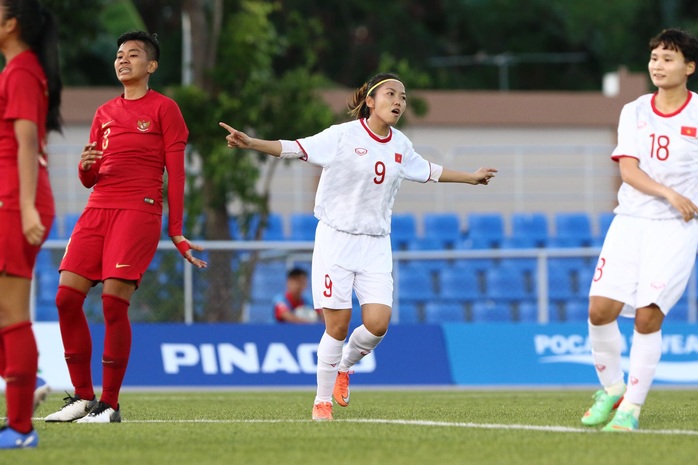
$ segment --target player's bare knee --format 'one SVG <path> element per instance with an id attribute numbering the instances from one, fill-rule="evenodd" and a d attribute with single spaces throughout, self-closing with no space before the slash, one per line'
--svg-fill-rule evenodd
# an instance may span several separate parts
<path id="1" fill-rule="evenodd" d="M 664 319 L 664 315 L 657 305 L 653 304 L 649 306 L 637 309 L 635 320 L 635 330 L 641 334 L 651 334 L 660 330 Z"/>

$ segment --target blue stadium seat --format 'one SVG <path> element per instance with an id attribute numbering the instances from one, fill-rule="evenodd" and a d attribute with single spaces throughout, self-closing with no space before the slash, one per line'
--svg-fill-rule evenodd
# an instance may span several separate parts
<path id="1" fill-rule="evenodd" d="M 441 244 L 441 248 L 447 249 L 454 248 L 460 237 L 461 233 L 459 216 L 455 213 L 426 213 L 423 215 L 424 237 L 438 240 Z"/>
<path id="2" fill-rule="evenodd" d="M 420 238 L 415 238 L 408 243 L 407 249 L 411 251 L 439 251 L 444 250 L 443 243 L 440 239 L 432 237 L 424 237 Z M 448 266 L 448 260 L 444 259 L 421 259 L 417 260 L 411 260 L 407 263 L 411 265 L 417 265 L 431 271 L 437 272 Z"/>
<path id="3" fill-rule="evenodd" d="M 577 298 L 578 294 L 573 288 L 573 282 L 572 271 L 570 267 L 564 266 L 564 263 L 556 262 L 551 262 L 548 267 L 548 296 L 551 304 L 559 301 L 563 302 L 569 300 L 573 300 Z"/>
<path id="4" fill-rule="evenodd" d="M 523 302 L 518 305 L 516 312 L 516 317 L 515 321 L 526 323 L 534 323 L 538 321 L 538 306 L 536 302 Z"/>
<path id="5" fill-rule="evenodd" d="M 420 303 L 425 304 L 430 301 L 433 301 L 436 297 L 433 286 L 432 277 L 431 272 L 423 267 L 415 266 L 400 266 L 397 278 L 397 287 L 399 303 L 401 305 L 406 302 L 411 303 Z"/>
<path id="6" fill-rule="evenodd" d="M 47 239 L 60 239 L 61 218 L 57 216 L 56 216 L 52 224 L 51 228 L 47 237 Z"/>
<path id="7" fill-rule="evenodd" d="M 75 226 L 81 214 L 69 213 L 64 216 L 63 221 L 63 232 L 61 237 L 65 239 L 69 239 Z"/>
<path id="8" fill-rule="evenodd" d="M 484 240 L 488 248 L 495 248 L 500 247 L 504 238 L 504 220 L 502 214 L 498 213 L 471 213 L 467 215 L 467 239 L 473 239 Z"/>
<path id="9" fill-rule="evenodd" d="M 248 310 L 248 323 L 261 324 L 269 324 L 275 322 L 273 304 L 269 298 L 265 300 L 253 300 L 249 303 Z"/>
<path id="10" fill-rule="evenodd" d="M 37 304 L 41 304 L 54 305 L 55 297 L 59 283 L 59 274 L 56 268 L 46 270 L 36 274 L 35 284 L 36 290 L 36 300 Z"/>
<path id="11" fill-rule="evenodd" d="M 393 250 L 403 250 L 407 249 L 410 242 L 411 241 L 417 238 L 416 219 L 414 215 L 410 213 L 405 213 L 403 214 L 393 214 L 391 222 L 391 242 Z"/>
<path id="12" fill-rule="evenodd" d="M 260 224 L 260 214 L 254 214 L 249 217 L 245 234 L 242 233 L 243 218 L 229 218 L 229 227 L 231 230 L 231 236 L 236 239 L 241 240 L 255 240 Z M 285 240 L 285 235 L 283 223 L 283 217 L 277 213 L 269 213 L 267 217 L 267 223 L 265 228 L 261 235 L 261 240 L 270 241 L 281 241 Z"/>
<path id="13" fill-rule="evenodd" d="M 577 300 L 575 301 L 569 301 L 565 304 L 564 309 L 565 322 L 586 322 L 588 319 L 588 300 Z"/>
<path id="14" fill-rule="evenodd" d="M 462 267 L 469 267 L 480 273 L 484 273 L 489 269 L 496 265 L 496 259 L 490 258 L 459 258 L 454 260 L 455 266 Z M 456 250 L 489 250 L 490 248 L 488 240 L 481 238 L 466 238 L 459 241 L 456 246 Z"/>
<path id="15" fill-rule="evenodd" d="M 420 323 L 419 308 L 415 303 L 404 302 L 399 304 L 399 305 L 396 309 L 392 310 L 397 313 L 398 319 L 399 324 L 415 324 Z"/>
<path id="16" fill-rule="evenodd" d="M 478 274 L 472 267 L 455 266 L 446 268 L 442 270 L 439 277 L 440 287 L 440 292 L 439 297 L 441 302 L 458 302 L 456 303 L 471 302 L 484 298 L 484 294 L 481 292 Z"/>
<path id="17" fill-rule="evenodd" d="M 549 238 L 548 223 L 547 216 L 543 213 L 524 213 L 516 212 L 511 214 L 512 233 L 508 240 L 514 243 L 514 248 L 527 248 L 546 247 Z"/>
<path id="18" fill-rule="evenodd" d="M 495 267 L 486 271 L 486 294 L 489 299 L 498 302 L 510 302 L 515 301 L 519 302 L 535 299 L 535 293 L 528 289 L 525 277 L 523 272 L 515 268 L 509 267 Z"/>
<path id="19" fill-rule="evenodd" d="M 430 302 L 425 305 L 424 311 L 425 313 L 425 323 L 434 324 L 457 322 L 465 322 L 465 313 L 463 305 L 458 303 Z"/>
<path id="20" fill-rule="evenodd" d="M 478 301 L 473 304 L 471 314 L 472 318 L 472 322 L 476 323 L 481 322 L 512 322 L 512 314 L 510 305 L 508 303 L 485 301 Z"/>
<path id="21" fill-rule="evenodd" d="M 603 212 L 598 215 L 598 221 L 599 231 L 594 240 L 594 245 L 601 246 L 605 238 L 607 232 L 615 215 L 613 212 Z"/>
<path id="22" fill-rule="evenodd" d="M 295 213 L 290 216 L 291 230 L 289 237 L 290 240 L 299 241 L 313 241 L 315 238 L 315 233 L 318 223 L 318 219 L 313 214 L 303 213 Z"/>
<path id="23" fill-rule="evenodd" d="M 269 303 L 273 297 L 277 294 L 284 292 L 286 285 L 286 275 L 287 271 L 285 265 L 281 263 L 271 263 L 269 264 L 264 263 L 257 264 L 252 276 L 251 291 L 251 300 L 256 301 L 267 300 Z"/>
<path id="24" fill-rule="evenodd" d="M 592 245 L 592 241 L 593 237 L 590 218 L 588 214 L 583 212 L 577 212 L 573 213 L 565 212 L 555 213 L 555 218 L 556 232 L 555 237 L 551 239 L 551 245 L 555 247 L 586 247 Z"/>

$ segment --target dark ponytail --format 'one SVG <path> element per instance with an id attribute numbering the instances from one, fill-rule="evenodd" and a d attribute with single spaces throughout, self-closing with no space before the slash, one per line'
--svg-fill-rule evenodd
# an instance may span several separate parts
<path id="1" fill-rule="evenodd" d="M 58 48 L 58 32 L 57 23 L 53 14 L 41 5 L 38 0 L 3 0 L 6 15 L 6 19 L 17 18 L 20 28 L 20 37 L 34 52 L 38 57 L 48 81 L 49 101 L 46 125 L 47 132 L 53 130 L 61 132 L 62 120 L 60 113 L 62 82 L 60 74 Z"/>

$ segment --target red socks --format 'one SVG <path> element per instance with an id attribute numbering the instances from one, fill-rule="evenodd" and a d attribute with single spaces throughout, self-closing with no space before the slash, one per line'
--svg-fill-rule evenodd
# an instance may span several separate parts
<path id="1" fill-rule="evenodd" d="M 103 369 L 103 389 L 100 400 L 116 410 L 118 406 L 118 398 L 127 366 L 130 353 L 132 336 L 128 313 L 129 301 L 109 294 L 102 294 L 105 325 L 105 332 L 104 351 L 102 359 Z"/>
<path id="2" fill-rule="evenodd" d="M 59 315 L 59 321 L 65 352 L 65 356 L 72 383 L 75 388 L 75 394 L 83 399 L 90 400 L 94 398 L 94 390 L 92 385 L 91 368 L 92 342 L 86 318 L 82 308 L 86 295 L 75 289 L 60 285 L 55 299 Z M 125 373 L 130 353 L 132 336 L 128 313 L 129 301 L 109 294 L 102 294 L 105 327 L 104 351 L 102 359 L 103 369 L 103 389 L 100 400 L 114 409 L 118 409 L 118 397 Z"/>
<path id="3" fill-rule="evenodd" d="M 64 347 L 65 357 L 71 380 L 75 390 L 75 394 L 82 399 L 90 400 L 95 397 L 92 383 L 91 368 L 92 343 L 88 324 L 83 309 L 83 305 L 86 295 L 78 290 L 64 285 L 59 285 L 56 297 L 56 302 L 59 318 L 59 324 Z"/>
<path id="4" fill-rule="evenodd" d="M 6 327 L 0 330 L 5 351 L 5 370 L 4 375 L 6 383 L 6 397 L 8 425 L 17 431 L 24 434 L 28 433 L 32 430 L 33 398 L 36 382 L 36 374 L 38 367 L 38 352 L 35 338 L 29 320 Z"/>

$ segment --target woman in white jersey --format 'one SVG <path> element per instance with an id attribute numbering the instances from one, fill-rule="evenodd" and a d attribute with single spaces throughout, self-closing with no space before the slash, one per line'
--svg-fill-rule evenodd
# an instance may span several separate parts
<path id="1" fill-rule="evenodd" d="M 221 122 L 229 132 L 226 138 L 229 147 L 249 148 L 281 158 L 298 158 L 323 168 L 317 192 L 314 213 L 318 220 L 312 264 L 312 285 L 315 308 L 323 308 L 326 328 L 318 348 L 317 392 L 312 413 L 314 420 L 332 420 L 332 395 L 340 406 L 346 406 L 349 401 L 349 372 L 350 368 L 376 347 L 387 332 L 391 313 L 393 289 L 390 232 L 392 208 L 398 188 L 403 179 L 425 183 L 431 181 L 487 184 L 497 171 L 492 168 L 481 168 L 473 173 L 450 170 L 429 162 L 414 151 L 412 144 L 403 133 L 393 127 L 404 113 L 407 105 L 405 87 L 395 74 L 378 74 L 355 91 L 349 104 L 349 112 L 356 120 L 332 126 L 316 135 L 294 141 L 282 140 L 270 141 L 255 139 Z M 343 345 L 348 333 L 352 303 L 352 289 L 356 292 L 362 311 L 363 324 L 353 331 L 344 350 Z"/>
<path id="2" fill-rule="evenodd" d="M 698 242 L 698 225 L 694 217 L 698 212 L 698 96 L 687 89 L 687 80 L 695 72 L 698 59 L 698 40 L 685 32 L 669 28 L 650 40 L 649 75 L 658 92 L 642 96 L 624 107 L 620 117 L 617 146 L 611 158 L 618 162 L 623 183 L 619 191 L 615 217 L 605 239 L 590 289 L 589 333 L 595 369 L 603 388 L 594 394 L 594 404 L 583 416 L 582 423 L 591 426 L 605 424 L 612 411 L 617 408 L 614 418 L 604 427 L 604 431 L 631 431 L 637 429 L 640 410 L 649 391 L 662 351 L 661 327 L 665 317 L 684 292 L 695 261 Z M 635 317 L 627 384 L 621 366 L 622 337 L 616 320 L 621 313 Z"/>

